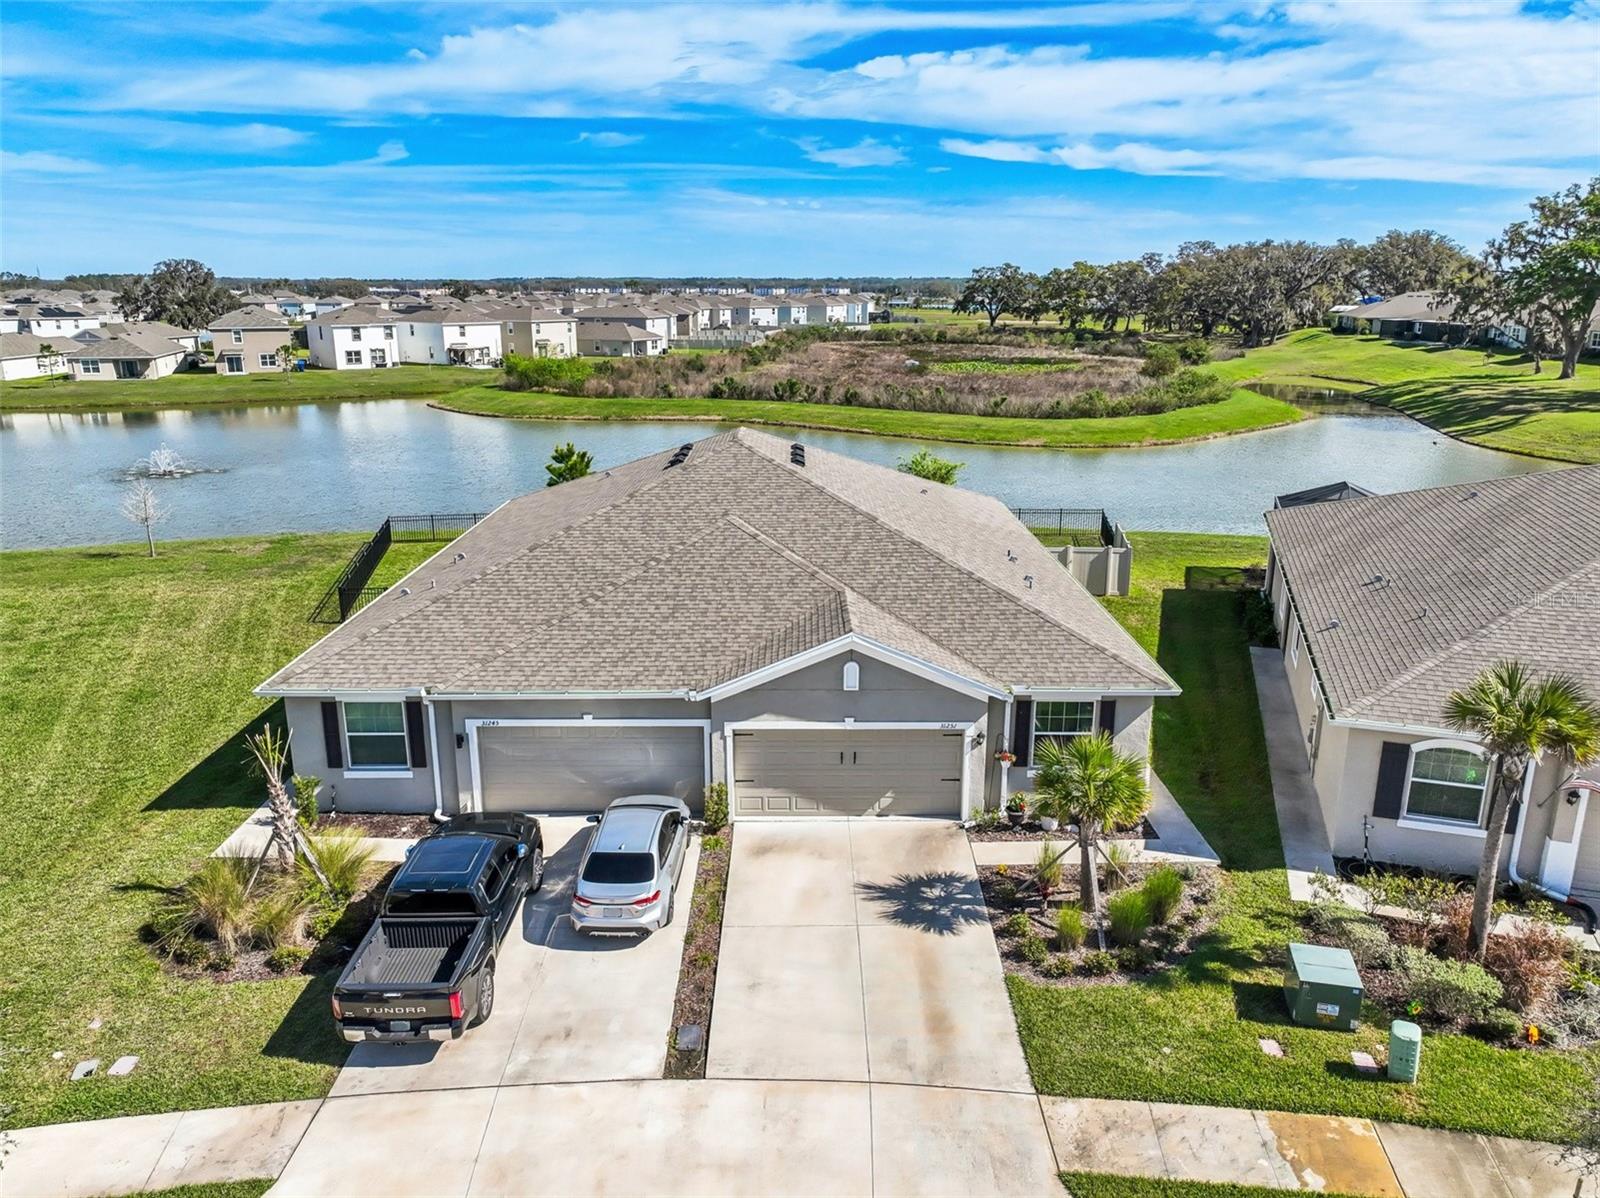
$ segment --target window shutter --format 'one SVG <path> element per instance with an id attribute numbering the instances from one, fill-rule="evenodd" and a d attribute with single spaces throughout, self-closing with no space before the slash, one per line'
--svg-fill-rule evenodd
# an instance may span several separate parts
<path id="1" fill-rule="evenodd" d="M 1012 751 L 1016 758 L 1016 764 L 1025 767 L 1031 765 L 1031 733 L 1033 717 L 1033 703 L 1031 699 L 1019 698 L 1015 700 L 1012 736 Z"/>
<path id="2" fill-rule="evenodd" d="M 1514 798 L 1508 808 L 1505 826 L 1505 832 L 1510 834 L 1516 831 L 1522 803 L 1520 798 Z"/>
<path id="3" fill-rule="evenodd" d="M 1375 817 L 1399 820 L 1412 747 L 1404 742 L 1384 742 L 1382 745 L 1372 812 Z"/>
<path id="4" fill-rule="evenodd" d="M 1108 736 L 1114 734 L 1117 704 L 1115 699 L 1101 699 L 1099 706 L 1098 731 L 1105 732 Z"/>
<path id="5" fill-rule="evenodd" d="M 339 711 L 337 702 L 324 700 L 321 704 L 321 710 L 326 762 L 330 769 L 342 769 L 344 765 Z"/>
<path id="6" fill-rule="evenodd" d="M 406 700 L 404 704 L 405 723 L 410 764 L 418 768 L 427 766 L 426 741 L 421 700 Z"/>

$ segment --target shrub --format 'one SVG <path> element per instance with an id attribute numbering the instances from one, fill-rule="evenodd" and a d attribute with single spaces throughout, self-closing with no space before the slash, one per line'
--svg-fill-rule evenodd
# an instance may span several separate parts
<path id="1" fill-rule="evenodd" d="M 360 888 L 362 877 L 372 857 L 372 849 L 364 844 L 358 831 L 339 829 L 309 838 L 312 850 L 334 897 L 341 901 L 348 901 Z M 302 860 L 300 866 L 307 888 L 320 888 L 320 883 L 308 864 Z"/>
<path id="2" fill-rule="evenodd" d="M 252 941 L 261 947 L 275 949 L 288 945 L 299 939 L 303 931 L 311 904 L 304 891 L 292 885 L 281 885 L 257 899 L 251 910 L 249 921 Z"/>
<path id="3" fill-rule="evenodd" d="M 1042 967 L 1049 958 L 1049 952 L 1044 938 L 1031 933 L 1018 940 L 1018 951 L 1023 960 L 1036 967 Z"/>
<path id="4" fill-rule="evenodd" d="M 1107 891 L 1115 891 L 1129 880 L 1133 854 L 1125 841 L 1114 839 L 1102 841 L 1102 849 L 1105 861 L 1103 873 L 1103 885 Z"/>
<path id="5" fill-rule="evenodd" d="M 1117 965 L 1116 959 L 1109 952 L 1102 950 L 1096 950 L 1085 954 L 1078 963 L 1078 972 L 1085 976 L 1107 976 L 1116 971 Z"/>
<path id="6" fill-rule="evenodd" d="M 1151 922 L 1157 925 L 1164 925 L 1171 919 L 1182 899 L 1184 891 L 1184 880 L 1175 869 L 1169 866 L 1162 866 L 1149 875 L 1143 884 L 1142 891 L 1148 903 Z"/>
<path id="7" fill-rule="evenodd" d="M 1164 378 L 1174 374 L 1179 369 L 1180 360 L 1178 351 L 1168 344 L 1155 343 L 1147 346 L 1145 350 L 1145 360 L 1140 372 L 1148 377 Z"/>
<path id="8" fill-rule="evenodd" d="M 1198 337 L 1193 337 L 1183 340 L 1177 347 L 1177 354 L 1179 358 L 1185 365 L 1194 366 L 1202 365 L 1210 361 L 1212 356 L 1211 346 L 1205 339 Z"/>
<path id="9" fill-rule="evenodd" d="M 269 953 L 265 962 L 274 972 L 285 973 L 296 971 L 304 965 L 310 954 L 309 948 L 299 945 L 285 944 L 279 946 Z"/>
<path id="10" fill-rule="evenodd" d="M 1001 905 L 1009 906 L 1017 899 L 1017 886 L 1009 877 L 1001 876 L 993 883 L 993 888 L 996 899 Z"/>
<path id="11" fill-rule="evenodd" d="M 1515 933 L 1489 936 L 1484 966 L 1502 985 L 1507 1004 L 1515 1010 L 1525 1012 L 1542 1007 L 1560 990 L 1569 972 L 1568 956 L 1572 945 L 1561 931 L 1547 923 L 1526 923 Z"/>
<path id="12" fill-rule="evenodd" d="M 1410 996 L 1429 1013 L 1442 1020 L 1478 1020 L 1502 1000 L 1503 989 L 1500 983 L 1484 969 L 1474 963 L 1439 959 L 1422 950 L 1409 946 L 1401 950 L 1400 960 Z"/>
<path id="13" fill-rule="evenodd" d="M 1071 958 L 1058 954 L 1049 957 L 1041 968 L 1041 972 L 1047 977 L 1054 978 L 1064 978 L 1072 975 L 1075 971 L 1076 967 Z"/>
<path id="14" fill-rule="evenodd" d="M 249 900 L 246 889 L 254 868 L 253 859 L 234 856 L 209 857 L 195 873 L 166 903 L 156 917 L 156 926 L 163 930 L 162 945 L 164 949 L 198 933 L 209 935 L 226 953 L 233 954 L 248 934 Z"/>
<path id="15" fill-rule="evenodd" d="M 312 939 L 320 941 L 328 936 L 343 916 L 344 910 L 342 905 L 327 901 L 319 904 L 309 917 L 306 926 L 307 933 Z"/>
<path id="16" fill-rule="evenodd" d="M 1086 936 L 1085 920 L 1080 909 L 1069 906 L 1063 906 L 1057 911 L 1056 924 L 1056 947 L 1061 950 L 1070 950 L 1078 948 L 1084 943 Z"/>
<path id="17" fill-rule="evenodd" d="M 317 794 L 321 784 L 320 778 L 308 775 L 295 775 L 291 780 L 291 788 L 295 799 L 299 821 L 302 827 L 309 829 L 315 825 L 319 814 Z"/>
<path id="18" fill-rule="evenodd" d="M 1376 921 L 1353 912 L 1352 917 L 1340 926 L 1334 936 L 1336 944 L 1347 949 L 1359 966 L 1377 968 L 1392 968 L 1396 961 L 1397 948 L 1383 926 Z"/>
<path id="19" fill-rule="evenodd" d="M 1041 845 L 1035 867 L 1035 882 L 1041 897 L 1048 898 L 1050 894 L 1060 887 L 1063 875 L 1063 869 L 1060 850 L 1050 842 L 1046 841 Z"/>
<path id="20" fill-rule="evenodd" d="M 1590 982 L 1564 994 L 1548 1008 L 1541 1026 L 1558 1043 L 1576 1045 L 1600 1041 L 1600 985 Z"/>
<path id="21" fill-rule="evenodd" d="M 1015 912 L 1004 920 L 1000 926 L 1000 930 L 1003 935 L 1014 937 L 1024 937 L 1032 933 L 1032 922 L 1029 916 L 1024 912 Z"/>
<path id="22" fill-rule="evenodd" d="M 563 358 L 528 356 L 508 352 L 504 357 L 505 389 L 522 391 L 531 390 L 558 391 L 574 394 L 580 393 L 584 385 L 595 373 L 593 364 L 584 358 L 568 357 Z"/>
<path id="23" fill-rule="evenodd" d="M 1522 1019 L 1515 1013 L 1503 1007 L 1494 1007 L 1473 1021 L 1468 1030 L 1477 1037 L 1492 1042 L 1504 1042 L 1517 1039 L 1522 1032 L 1524 1025 Z"/>
<path id="24" fill-rule="evenodd" d="M 1142 891 L 1126 891 L 1109 899 L 1106 905 L 1109 935 L 1114 943 L 1125 946 L 1137 943 L 1152 924 L 1149 900 Z"/>
<path id="25" fill-rule="evenodd" d="M 719 832 L 727 825 L 729 816 L 728 794 L 725 782 L 714 782 L 705 788 L 703 808 L 703 819 L 705 831 L 709 833 Z"/>
<path id="26" fill-rule="evenodd" d="M 1154 954 L 1144 945 L 1133 944 L 1118 948 L 1114 954 L 1118 968 L 1127 973 L 1137 973 L 1150 967 L 1154 961 Z"/>

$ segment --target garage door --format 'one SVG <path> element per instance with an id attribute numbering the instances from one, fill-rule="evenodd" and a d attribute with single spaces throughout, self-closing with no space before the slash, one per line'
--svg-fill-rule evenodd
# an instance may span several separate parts
<path id="1" fill-rule="evenodd" d="M 622 795 L 645 793 L 667 794 L 684 800 L 699 811 L 704 781 L 705 733 L 700 727 L 497 725 L 478 728 L 479 779 L 484 810 L 547 812 L 594 812 Z"/>
<path id="2" fill-rule="evenodd" d="M 861 816 L 915 815 L 957 818 L 960 814 L 962 733 L 917 730 L 801 731 L 735 732 L 734 772 L 738 816 L 782 815 Z"/>

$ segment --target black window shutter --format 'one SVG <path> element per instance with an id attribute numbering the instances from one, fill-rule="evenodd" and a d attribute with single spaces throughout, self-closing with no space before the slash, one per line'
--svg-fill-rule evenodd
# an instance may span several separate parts
<path id="1" fill-rule="evenodd" d="M 1012 751 L 1016 758 L 1016 764 L 1023 766 L 1031 766 L 1031 735 L 1033 716 L 1033 701 L 1027 698 L 1017 698 L 1015 702 L 1012 735 Z"/>
<path id="2" fill-rule="evenodd" d="M 1514 798 L 1508 808 L 1505 826 L 1505 833 L 1515 833 L 1522 804 L 1520 799 Z"/>
<path id="3" fill-rule="evenodd" d="M 1382 745 L 1372 812 L 1375 817 L 1399 820 L 1411 754 L 1411 745 L 1403 742 L 1384 742 Z"/>
<path id="4" fill-rule="evenodd" d="M 342 769 L 344 764 L 339 712 L 337 702 L 324 700 L 321 704 L 321 711 L 326 761 L 329 768 Z"/>
<path id="5" fill-rule="evenodd" d="M 1098 730 L 1109 735 L 1114 735 L 1117 704 L 1115 699 L 1102 699 L 1099 705 Z"/>
<path id="6" fill-rule="evenodd" d="M 427 766 L 426 741 L 422 705 L 420 700 L 406 700 L 404 706 L 406 731 L 410 764 L 414 767 L 423 767 Z"/>

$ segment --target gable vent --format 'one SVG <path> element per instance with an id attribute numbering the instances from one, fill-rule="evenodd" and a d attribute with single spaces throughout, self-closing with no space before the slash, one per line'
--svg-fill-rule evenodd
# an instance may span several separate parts
<path id="1" fill-rule="evenodd" d="M 686 460 L 693 448 L 693 444 L 689 443 L 681 446 L 676 450 L 668 461 L 665 468 L 670 468 L 681 464 Z"/>
<path id="2" fill-rule="evenodd" d="M 791 443 L 790 450 L 790 463 L 802 467 L 806 466 L 806 456 L 804 444 L 798 443 Z"/>

